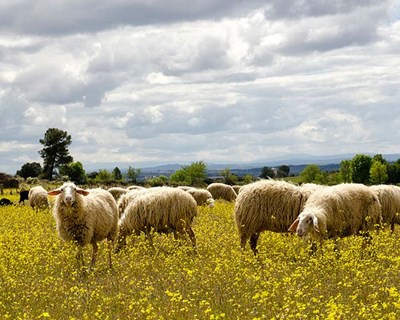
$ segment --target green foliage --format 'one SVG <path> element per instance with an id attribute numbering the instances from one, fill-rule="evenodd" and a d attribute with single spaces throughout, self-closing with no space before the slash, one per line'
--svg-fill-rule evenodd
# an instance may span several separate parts
<path id="1" fill-rule="evenodd" d="M 161 175 L 159 176 L 147 179 L 146 182 L 148 184 L 152 187 L 163 186 L 168 185 L 168 179 L 165 175 Z"/>
<path id="2" fill-rule="evenodd" d="M 204 182 L 207 177 L 207 169 L 206 164 L 202 160 L 197 162 L 192 162 L 191 165 L 185 166 L 181 166 L 183 167 L 170 176 L 170 182 L 175 185 L 184 185 L 201 186 Z"/>
<path id="3" fill-rule="evenodd" d="M 223 177 L 224 177 L 224 183 L 227 184 L 232 185 L 237 183 L 239 179 L 238 178 L 237 176 L 232 173 L 230 168 L 226 168 L 222 170 L 218 173 Z"/>
<path id="4" fill-rule="evenodd" d="M 363 154 L 358 154 L 352 158 L 352 167 L 351 165 L 352 170 L 351 177 L 352 175 L 352 181 L 355 183 L 359 183 L 368 184 L 370 181 L 370 170 L 372 163 L 372 159 L 370 156 Z"/>
<path id="5" fill-rule="evenodd" d="M 100 169 L 97 174 L 96 179 L 96 180 L 105 181 L 109 181 L 113 179 L 113 176 L 111 172 L 105 169 Z"/>
<path id="6" fill-rule="evenodd" d="M 277 172 L 277 177 L 280 178 L 288 177 L 290 173 L 290 167 L 287 165 L 282 165 L 278 167 Z"/>
<path id="7" fill-rule="evenodd" d="M 87 177 L 85 171 L 81 162 L 72 162 L 68 164 L 61 166 L 59 170 L 61 175 L 63 175 L 68 176 L 69 180 L 79 184 L 85 184 L 87 181 Z"/>
<path id="8" fill-rule="evenodd" d="M 241 178 L 241 182 L 242 180 L 243 184 L 247 184 L 251 183 L 255 181 L 255 177 L 253 175 L 249 174 L 246 174 Z"/>
<path id="9" fill-rule="evenodd" d="M 273 169 L 269 167 L 265 166 L 264 166 L 261 171 L 260 178 L 266 179 L 271 178 L 275 178 L 275 173 Z"/>
<path id="10" fill-rule="evenodd" d="M 33 162 L 31 163 L 26 163 L 23 165 L 22 165 L 21 169 L 16 172 L 16 176 L 17 175 L 26 179 L 29 177 L 30 177 L 34 178 L 39 176 L 42 172 L 42 168 L 39 162 Z"/>
<path id="11" fill-rule="evenodd" d="M 378 160 L 373 160 L 372 163 L 370 170 L 370 182 L 373 184 L 381 184 L 386 183 L 388 179 L 387 166 L 387 165 L 383 163 Z"/>
<path id="12" fill-rule="evenodd" d="M 141 172 L 141 169 L 136 169 L 131 166 L 129 166 L 129 167 L 126 174 L 126 178 L 131 182 L 136 183 L 137 181 L 137 179 Z"/>
<path id="13" fill-rule="evenodd" d="M 113 179 L 116 180 L 122 180 L 123 176 L 122 178 L 122 174 L 119 168 L 117 167 L 115 167 L 112 172 Z"/>
<path id="14" fill-rule="evenodd" d="M 398 159 L 395 163 L 391 164 L 389 164 L 387 168 L 388 178 L 388 183 L 395 184 L 396 184 L 400 183 L 400 159 Z"/>
<path id="15" fill-rule="evenodd" d="M 49 128 L 45 133 L 44 138 L 38 141 L 43 145 L 43 149 L 39 151 L 40 156 L 44 159 L 44 166 L 43 170 L 45 174 L 45 178 L 52 181 L 54 170 L 65 164 L 71 163 L 74 159 L 69 154 L 68 146 L 71 144 L 71 136 L 66 133 L 68 132 L 55 128 Z"/>
<path id="16" fill-rule="evenodd" d="M 98 259 L 95 269 L 85 277 L 76 268 L 76 245 L 60 241 L 55 228 L 55 222 L 48 212 L 35 212 L 28 206 L 2 208 L 2 218 L 0 222 L 0 280 L 2 288 L 0 292 L 0 319 L 238 319 L 397 319 L 400 312 L 400 289 L 398 245 L 399 229 L 393 234 L 386 231 L 373 233 L 369 249 L 362 249 L 362 238 L 354 236 L 339 240 L 339 253 L 334 252 L 334 241 L 326 241 L 320 251 L 310 257 L 307 245 L 297 236 L 265 232 L 261 233 L 259 241 L 259 255 L 255 258 L 248 246 L 244 252 L 240 248 L 236 227 L 232 219 L 233 203 L 217 202 L 215 208 L 201 207 L 194 223 L 198 246 L 196 254 L 186 239 L 177 242 L 172 235 L 154 234 L 154 249 L 150 248 L 144 235 L 137 237 L 132 236 L 127 248 L 118 254 L 112 254 L 114 269 L 109 272 L 107 264 L 107 245 L 105 241 L 99 243 Z M 89 262 L 92 247 L 87 245 L 84 249 L 85 262 Z M 13 195 L 16 202 L 19 196 Z"/>
<path id="17" fill-rule="evenodd" d="M 324 180 L 325 178 L 323 173 L 318 165 L 314 164 L 308 164 L 300 174 L 301 177 L 303 182 L 306 183 L 311 183 Z"/>
<path id="18" fill-rule="evenodd" d="M 352 180 L 352 161 L 350 160 L 344 160 L 340 162 L 340 167 L 339 171 L 343 182 L 348 183 L 350 183 Z"/>

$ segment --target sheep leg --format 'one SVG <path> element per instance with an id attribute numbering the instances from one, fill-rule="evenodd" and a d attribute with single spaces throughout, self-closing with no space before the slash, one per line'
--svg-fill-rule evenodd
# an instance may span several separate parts
<path id="1" fill-rule="evenodd" d="M 241 246 L 242 250 L 245 250 L 245 247 L 247 240 L 245 236 L 242 236 L 241 239 Z"/>
<path id="2" fill-rule="evenodd" d="M 93 248 L 92 257 L 90 268 L 90 269 L 94 267 L 96 261 L 98 249 L 98 246 L 96 242 L 93 242 L 92 245 Z"/>
<path id="3" fill-rule="evenodd" d="M 110 240 L 108 240 L 108 244 L 109 248 L 108 253 L 109 264 L 109 268 L 112 269 L 112 260 L 111 253 L 113 249 L 113 247 L 114 241 Z"/>
<path id="4" fill-rule="evenodd" d="M 254 233 L 250 238 L 250 247 L 252 250 L 255 256 L 256 254 L 257 256 L 258 251 L 256 247 L 257 247 L 257 242 L 259 237 L 259 233 Z"/>
<path id="5" fill-rule="evenodd" d="M 193 245 L 193 247 L 196 247 L 196 240 L 194 232 L 191 227 L 190 227 L 186 229 L 186 231 L 188 234 L 191 241 Z"/>
<path id="6" fill-rule="evenodd" d="M 80 268 L 84 266 L 83 254 L 82 250 L 82 246 L 79 246 L 78 244 L 77 248 L 77 252 L 76 257 L 78 265 L 78 268 Z"/>

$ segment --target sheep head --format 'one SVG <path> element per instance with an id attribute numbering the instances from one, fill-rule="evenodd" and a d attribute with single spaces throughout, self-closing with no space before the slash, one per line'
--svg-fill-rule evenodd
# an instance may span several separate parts
<path id="1" fill-rule="evenodd" d="M 74 183 L 70 182 L 66 182 L 60 187 L 56 189 L 49 191 L 48 194 L 52 196 L 59 195 L 62 197 L 61 199 L 64 204 L 68 206 L 72 206 L 75 202 L 77 193 L 81 195 L 85 196 L 89 194 L 89 192 L 76 186 Z"/>
<path id="2" fill-rule="evenodd" d="M 292 232 L 296 232 L 298 236 L 303 237 L 310 233 L 313 230 L 318 233 L 320 233 L 319 221 L 317 216 L 315 214 L 308 212 L 302 212 L 292 224 L 289 228 L 288 231 Z"/>

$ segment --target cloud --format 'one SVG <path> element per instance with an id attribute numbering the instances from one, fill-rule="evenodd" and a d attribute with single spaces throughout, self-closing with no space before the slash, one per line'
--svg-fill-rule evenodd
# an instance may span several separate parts
<path id="1" fill-rule="evenodd" d="M 71 155 L 83 163 L 153 161 L 164 162 L 195 161 L 200 159 L 231 162 L 263 159 L 271 155 L 309 152 L 317 154 L 356 152 L 394 152 L 399 146 L 398 139 L 399 116 L 395 113 L 399 99 L 398 86 L 400 39 L 399 5 L 391 1 L 322 1 L 318 0 L 260 1 L 197 0 L 190 3 L 179 1 L 58 1 L 51 5 L 44 1 L 18 1 L 3 3 L 0 12 L 0 103 L 2 134 L 0 146 L 1 170 L 19 169 L 26 159 L 38 159 L 39 141 L 49 127 L 60 128 L 72 135 Z"/>

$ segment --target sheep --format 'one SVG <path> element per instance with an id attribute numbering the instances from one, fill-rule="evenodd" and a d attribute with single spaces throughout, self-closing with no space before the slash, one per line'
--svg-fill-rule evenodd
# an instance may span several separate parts
<path id="1" fill-rule="evenodd" d="M 128 190 L 145 189 L 143 186 L 133 185 L 132 186 L 128 186 L 127 189 Z"/>
<path id="2" fill-rule="evenodd" d="M 309 238 L 312 240 L 318 240 L 322 244 L 323 239 L 331 238 L 335 239 L 352 235 L 362 234 L 368 236 L 368 231 L 376 229 L 381 224 L 381 205 L 377 196 L 369 187 L 361 184 L 341 184 L 329 187 L 325 187 L 312 193 L 308 199 L 301 213 L 294 221 L 288 230 L 297 233 L 297 235 L 303 238 Z M 315 243 L 313 243 L 313 249 L 315 249 Z"/>
<path id="3" fill-rule="evenodd" d="M 30 206 L 37 211 L 40 209 L 42 210 L 49 209 L 50 204 L 49 203 L 47 195 L 47 192 L 41 185 L 33 187 L 29 190 L 28 199 L 28 201 Z"/>
<path id="4" fill-rule="evenodd" d="M 115 200 L 118 201 L 118 200 L 121 196 L 129 191 L 129 190 L 124 188 L 118 187 L 112 187 L 106 190 L 111 193 Z"/>
<path id="5" fill-rule="evenodd" d="M 207 205 L 211 208 L 215 207 L 215 202 L 211 194 L 208 190 L 204 189 L 190 188 L 184 190 L 189 193 L 195 200 L 198 206 Z"/>
<path id="6" fill-rule="evenodd" d="M 82 250 L 85 245 L 90 243 L 93 249 L 91 262 L 89 270 L 95 265 L 98 249 L 97 242 L 107 239 L 109 247 L 108 257 L 109 263 L 109 267 L 112 268 L 111 253 L 113 244 L 117 236 L 118 226 L 118 214 L 115 200 L 108 191 L 101 189 L 91 189 L 85 190 L 78 187 L 73 182 L 66 182 L 59 188 L 49 191 L 47 195 L 57 196 L 55 202 L 53 213 L 60 238 L 66 242 L 71 241 L 75 242 L 78 248 L 77 256 L 78 264 L 84 265 Z"/>
<path id="7" fill-rule="evenodd" d="M 382 208 L 382 221 L 384 225 L 390 225 L 392 232 L 394 232 L 395 224 L 400 224 L 400 189 L 398 186 L 390 185 L 374 185 L 369 187 L 377 194 Z"/>
<path id="8" fill-rule="evenodd" d="M 23 205 L 25 200 L 26 200 L 30 201 L 28 199 L 29 194 L 29 190 L 22 190 L 18 193 L 20 194 L 19 205 L 22 202 Z"/>
<path id="9" fill-rule="evenodd" d="M 212 184 L 208 185 L 207 189 L 212 195 L 215 200 L 220 199 L 221 199 L 228 201 L 234 201 L 237 197 L 237 195 L 232 186 L 224 184 L 225 183 L 210 183 Z"/>
<path id="10" fill-rule="evenodd" d="M 119 215 L 119 219 L 125 210 L 125 209 L 132 200 L 142 193 L 148 192 L 148 191 L 152 192 L 154 190 L 160 188 L 158 187 L 153 187 L 155 188 L 150 188 L 132 189 L 130 190 L 119 198 L 117 202 L 117 206 Z"/>
<path id="11" fill-rule="evenodd" d="M 266 180 L 261 180 L 247 185 L 243 186 L 236 200 L 234 210 L 234 216 L 240 239 L 241 248 L 244 249 L 248 239 L 254 255 L 258 254 L 257 243 L 261 231 L 286 232 L 295 218 L 299 215 L 306 201 L 311 192 L 286 181 Z"/>
<path id="12" fill-rule="evenodd" d="M 142 232 L 144 232 L 151 246 L 153 246 L 151 231 L 153 228 L 156 232 L 163 233 L 174 232 L 175 239 L 180 234 L 187 233 L 194 247 L 196 247 L 196 239 L 192 227 L 193 220 L 197 213 L 197 206 L 196 202 L 191 195 L 184 191 L 176 188 L 166 187 L 153 188 L 151 192 L 144 192 L 137 196 L 134 200 L 129 203 L 120 219 L 118 223 L 119 229 L 116 252 L 120 251 L 126 244 L 126 237 L 134 233 L 138 235 Z"/>
<path id="13" fill-rule="evenodd" d="M 0 206 L 8 206 L 13 205 L 13 202 L 10 200 L 6 198 L 1 198 L 0 201 Z"/>

